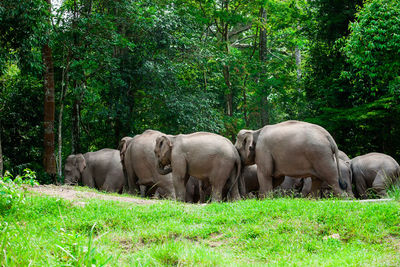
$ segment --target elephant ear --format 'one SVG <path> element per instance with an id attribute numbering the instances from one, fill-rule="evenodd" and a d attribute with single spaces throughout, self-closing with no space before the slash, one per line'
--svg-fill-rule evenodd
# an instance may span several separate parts
<path id="1" fill-rule="evenodd" d="M 124 137 L 124 139 L 123 137 L 119 143 L 118 149 L 120 152 L 121 161 L 123 162 L 125 154 L 128 144 L 128 140 L 132 139 L 130 138 L 132 137 Z"/>
<path id="2" fill-rule="evenodd" d="M 253 135 L 251 132 L 247 132 L 244 134 L 243 145 L 245 147 L 245 151 L 250 152 L 254 152 L 255 148 L 254 140 Z"/>
<path id="3" fill-rule="evenodd" d="M 161 149 L 165 146 L 168 146 L 168 148 L 172 148 L 172 143 L 170 139 L 165 135 L 163 135 L 158 138 L 157 139 L 158 142 L 156 143 L 158 144 L 160 149 Z"/>
<path id="4" fill-rule="evenodd" d="M 352 185 L 353 181 L 353 174 L 352 170 L 350 166 L 350 162 L 348 161 L 346 161 L 346 165 L 347 163 L 349 167 L 348 169 L 350 177 L 350 182 Z"/>
<path id="5" fill-rule="evenodd" d="M 85 159 L 82 154 L 77 154 L 76 157 L 76 165 L 78 168 L 81 174 L 83 171 L 86 167 L 86 163 Z"/>

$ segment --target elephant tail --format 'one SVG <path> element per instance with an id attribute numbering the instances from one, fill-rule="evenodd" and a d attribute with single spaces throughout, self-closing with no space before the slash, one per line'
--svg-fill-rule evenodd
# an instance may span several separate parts
<path id="1" fill-rule="evenodd" d="M 339 164 L 339 152 L 338 147 L 335 141 L 331 135 L 329 133 L 328 135 L 328 139 L 331 145 L 332 152 L 333 152 L 335 156 L 336 164 L 339 180 L 339 185 L 342 190 L 346 190 L 347 188 L 347 183 L 342 179 Z"/>
<path id="2" fill-rule="evenodd" d="M 242 173 L 242 164 L 240 156 L 236 148 L 234 148 L 235 160 L 236 174 L 235 178 L 232 174 L 230 177 L 230 183 L 231 185 L 229 189 L 228 194 L 230 194 L 234 186 L 238 186 L 240 197 L 244 196 L 246 191 L 245 190 L 245 186 Z"/>

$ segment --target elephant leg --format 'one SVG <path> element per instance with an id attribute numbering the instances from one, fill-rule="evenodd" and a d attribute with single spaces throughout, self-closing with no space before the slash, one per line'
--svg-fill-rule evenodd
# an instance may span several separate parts
<path id="1" fill-rule="evenodd" d="M 217 184 L 218 185 L 212 185 L 211 200 L 213 202 L 221 202 L 222 200 L 222 190 L 221 185 Z"/>
<path id="2" fill-rule="evenodd" d="M 173 182 L 175 191 L 176 199 L 179 201 L 184 201 L 185 199 L 186 192 L 185 183 L 185 177 L 177 174 L 173 174 Z"/>
<path id="3" fill-rule="evenodd" d="M 311 193 L 314 198 L 318 198 L 320 197 L 320 193 L 321 185 L 322 181 L 318 178 L 312 178 Z"/>
<path id="4" fill-rule="evenodd" d="M 283 183 L 285 176 L 280 176 L 282 177 L 277 177 L 273 178 L 273 188 L 275 188 L 279 186 Z"/>
<path id="5" fill-rule="evenodd" d="M 257 174 L 259 185 L 259 197 L 262 198 L 268 197 L 266 196 L 271 193 L 273 189 L 273 179 L 272 175 L 273 171 L 273 163 L 271 155 L 267 154 L 264 158 L 258 161 L 257 162 Z"/>
<path id="6" fill-rule="evenodd" d="M 83 174 L 82 177 L 82 182 L 84 186 L 89 186 L 87 187 L 93 188 L 100 189 L 98 188 L 97 188 L 95 183 L 94 179 L 91 174 Z"/>
<path id="7" fill-rule="evenodd" d="M 332 159 L 333 158 L 323 158 L 325 159 L 321 159 L 319 163 L 318 161 L 318 166 L 314 166 L 314 170 L 316 171 L 317 175 L 314 176 L 317 177 L 326 182 L 328 186 L 332 189 L 334 195 L 337 196 L 341 196 L 345 192 L 340 188 L 339 183 L 339 176 L 338 171 L 336 165 Z M 314 179 L 313 179 L 313 185 L 314 183 Z"/>
<path id="8" fill-rule="evenodd" d="M 186 189 L 186 182 L 188 181 L 189 175 L 187 172 L 187 163 L 185 158 L 181 156 L 177 156 L 172 159 L 172 163 L 171 166 L 173 171 L 172 172 L 172 179 L 175 192 L 175 196 L 176 200 L 181 201 L 185 201 Z"/>
<path id="9" fill-rule="evenodd" d="M 367 194 L 367 185 L 365 179 L 361 176 L 357 175 L 355 176 L 354 177 L 355 189 L 358 197 L 362 199 L 364 199 L 368 197 Z"/>
<path id="10" fill-rule="evenodd" d="M 199 202 L 201 203 L 205 203 L 205 183 L 203 181 L 199 180 Z"/>
<path id="11" fill-rule="evenodd" d="M 140 193 L 141 197 L 145 198 L 146 196 L 146 186 L 144 185 L 139 185 L 140 191 Z"/>
<path id="12" fill-rule="evenodd" d="M 160 189 L 158 188 L 157 188 L 154 194 L 153 198 L 157 199 L 161 199 Z"/>
<path id="13" fill-rule="evenodd" d="M 228 166 L 230 165 L 223 164 L 223 162 L 220 162 L 222 163 L 217 165 L 218 167 L 213 169 L 210 173 L 209 177 L 209 181 L 211 185 L 211 201 L 215 201 L 218 202 L 222 201 L 223 188 L 227 185 L 229 190 L 231 186 L 230 177 L 232 170 L 232 169 L 234 165 Z"/>
<path id="14" fill-rule="evenodd" d="M 313 181 L 311 177 L 306 177 L 308 178 L 303 178 L 303 186 L 301 192 L 302 196 L 305 197 L 311 193 L 312 189 L 312 187 Z"/>
<path id="15" fill-rule="evenodd" d="M 386 191 L 387 183 L 386 181 L 390 178 L 388 176 L 387 178 L 385 174 L 381 169 L 377 174 L 373 182 L 372 187 L 376 192 L 378 196 L 382 197 L 386 197 L 387 195 Z"/>
<path id="16" fill-rule="evenodd" d="M 130 194 L 136 194 L 141 191 L 140 190 L 140 189 L 137 182 L 138 182 L 138 178 L 134 170 L 133 171 L 133 166 L 127 166 L 127 167 L 124 172 L 125 178 L 125 186 L 129 189 L 126 191 Z"/>
<path id="17" fill-rule="evenodd" d="M 227 183 L 228 187 L 228 196 L 227 196 L 229 200 L 234 201 L 240 200 L 241 198 L 239 190 L 239 181 L 240 177 L 236 180 L 237 173 L 236 166 L 234 165 L 229 178 L 228 179 Z"/>
<path id="18" fill-rule="evenodd" d="M 115 192 L 117 191 L 114 187 L 113 183 L 109 182 L 109 179 L 106 179 L 106 180 L 103 185 L 102 184 L 101 190 L 108 192 Z"/>

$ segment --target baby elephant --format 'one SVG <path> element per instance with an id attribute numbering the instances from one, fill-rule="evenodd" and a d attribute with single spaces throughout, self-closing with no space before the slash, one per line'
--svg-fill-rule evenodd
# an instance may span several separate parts
<path id="1" fill-rule="evenodd" d="M 361 198 L 368 198 L 367 189 L 372 188 L 378 195 L 382 197 L 386 196 L 386 188 L 397 181 L 400 174 L 400 168 L 398 163 L 391 157 L 387 155 L 380 153 L 375 153 L 375 152 L 356 157 L 351 160 L 351 168 L 353 175 L 353 182 L 355 185 L 356 195 Z"/>
<path id="2" fill-rule="evenodd" d="M 81 181 L 83 185 L 105 191 L 122 193 L 125 182 L 119 151 L 112 149 L 103 149 L 95 152 L 88 152 L 84 154 L 69 155 L 66 161 L 64 170 L 65 178 L 65 184 L 76 184 Z"/>

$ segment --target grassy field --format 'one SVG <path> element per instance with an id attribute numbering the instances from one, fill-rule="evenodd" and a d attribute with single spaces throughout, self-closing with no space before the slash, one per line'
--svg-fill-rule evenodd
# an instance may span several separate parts
<path id="1" fill-rule="evenodd" d="M 400 266 L 400 201 L 376 202 L 351 202 L 339 200 L 319 200 L 280 198 L 260 200 L 248 200 L 231 203 L 216 203 L 204 205 L 187 204 L 164 200 L 142 205 L 94 198 L 77 202 L 27 193 L 25 200 L 7 211 L 0 211 L 0 266 L 48 266 L 52 265 L 95 266 L 107 265 L 116 266 L 199 266 L 267 266 Z"/>

